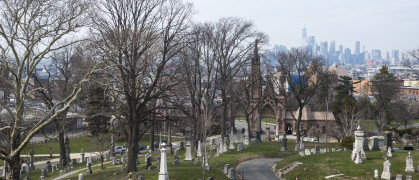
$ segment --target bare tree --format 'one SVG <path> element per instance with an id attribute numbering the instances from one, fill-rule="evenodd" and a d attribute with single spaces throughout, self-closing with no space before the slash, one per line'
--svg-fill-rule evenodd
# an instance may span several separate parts
<path id="1" fill-rule="evenodd" d="M 183 37 L 185 36 L 192 12 L 190 4 L 185 4 L 178 0 L 141 0 L 137 1 L 131 0 L 101 0 L 102 9 L 102 13 L 97 15 L 96 26 L 95 30 L 97 34 L 98 47 L 105 57 L 107 62 L 115 68 L 113 74 L 110 75 L 115 85 L 113 90 L 118 92 L 124 100 L 126 113 L 124 119 L 129 126 L 126 127 L 127 133 L 128 159 L 127 172 L 137 171 L 136 162 L 138 151 L 138 143 L 147 128 L 140 129 L 141 126 L 146 126 L 147 120 L 147 116 L 150 115 L 150 107 L 148 107 L 148 103 L 157 98 L 169 89 L 174 86 L 174 83 L 168 80 L 172 79 L 171 72 L 167 71 L 167 66 L 179 52 L 183 45 Z"/>
<path id="2" fill-rule="evenodd" d="M 228 108 L 231 98 L 231 94 L 229 94 L 229 87 L 242 66 L 246 63 L 248 55 L 251 51 L 255 40 L 259 38 L 261 34 L 255 31 L 254 26 L 251 22 L 236 18 L 228 17 L 230 18 L 223 18 L 212 24 L 211 41 L 211 46 L 216 65 L 216 71 L 219 75 L 220 80 L 218 88 L 221 92 L 222 103 L 221 134 L 222 137 L 226 137 L 226 124 L 228 117 Z"/>
<path id="3" fill-rule="evenodd" d="M 293 49 L 288 52 L 276 52 L 275 57 L 276 62 L 280 65 L 280 75 L 279 79 L 274 81 L 281 92 L 280 94 L 285 96 L 285 101 L 277 101 L 283 104 L 294 120 L 297 133 L 297 145 L 300 144 L 300 137 L 301 135 L 300 124 L 302 116 L 302 112 L 305 105 L 310 102 L 311 98 L 315 95 L 318 88 L 324 79 L 319 77 L 325 72 L 325 62 L 322 57 L 310 55 L 307 51 L 300 49 Z M 292 111 L 289 102 L 289 98 L 293 98 L 297 101 L 298 107 L 296 114 Z M 299 150 L 298 145 L 295 149 Z M 288 90 L 291 92 L 286 92 Z"/>
<path id="4" fill-rule="evenodd" d="M 32 123 L 30 127 L 25 127 L 26 122 L 24 114 L 26 110 L 25 105 L 29 96 L 33 94 L 36 89 L 29 89 L 29 83 L 37 65 L 55 51 L 79 42 L 83 39 L 74 38 L 70 41 L 62 41 L 87 24 L 87 14 L 91 6 L 91 2 L 86 0 L 79 1 L 73 0 L 56 0 L 30 1 L 2 0 L 0 3 L 0 64 L 2 70 L 10 73 L 10 77 L 4 76 L 0 76 L 1 79 L 11 87 L 11 92 L 14 96 L 13 109 L 6 105 L 5 101 L 0 101 L 1 106 L 10 114 L 11 120 L 11 124 L 0 129 L 9 131 L 10 146 L 0 148 L 0 159 L 6 160 L 10 164 L 11 170 L 9 175 L 9 179 L 19 179 L 21 166 L 21 161 L 20 154 L 22 150 L 29 142 L 32 137 L 44 127 L 56 119 L 63 113 L 67 111 L 76 100 L 81 91 L 83 83 L 89 80 L 87 77 L 91 73 L 87 73 L 82 80 L 74 84 L 70 94 L 57 103 L 37 121 Z"/>
<path id="5" fill-rule="evenodd" d="M 357 126 L 358 124 L 359 126 L 360 117 L 360 113 L 357 106 L 353 106 L 349 104 L 343 104 L 341 108 L 341 112 L 339 113 L 337 118 L 339 118 L 341 126 L 344 136 L 352 136 Z"/>

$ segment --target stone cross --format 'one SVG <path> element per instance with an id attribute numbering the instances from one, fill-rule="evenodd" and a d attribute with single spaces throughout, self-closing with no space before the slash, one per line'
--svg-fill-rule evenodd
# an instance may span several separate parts
<path id="1" fill-rule="evenodd" d="M 391 164 L 387 159 L 383 164 L 383 171 L 381 175 L 381 178 L 384 179 L 390 180 L 391 178 L 391 174 L 390 170 Z"/>
<path id="2" fill-rule="evenodd" d="M 201 143 L 200 139 L 198 142 L 197 152 L 197 156 L 200 157 L 202 156 Z"/>
<path id="3" fill-rule="evenodd" d="M 160 158 L 161 156 L 160 171 L 158 177 L 159 180 L 169 180 L 169 178 L 167 170 L 166 153 L 166 143 L 163 142 L 161 145 L 162 149 L 160 150 L 161 154 Z"/>
<path id="4" fill-rule="evenodd" d="M 190 141 L 187 141 L 186 147 L 187 146 L 186 148 L 185 161 L 192 161 L 193 159 L 192 158 L 191 149 L 191 145 Z"/>
<path id="5" fill-rule="evenodd" d="M 409 150 L 408 157 L 406 159 L 406 167 L 405 172 L 412 173 L 416 172 L 415 171 L 413 164 L 413 159 Z"/>

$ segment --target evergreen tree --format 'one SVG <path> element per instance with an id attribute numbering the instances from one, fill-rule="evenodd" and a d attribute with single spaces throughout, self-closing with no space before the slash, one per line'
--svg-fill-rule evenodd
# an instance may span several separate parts
<path id="1" fill-rule="evenodd" d="M 108 132 L 110 127 L 110 120 L 111 104 L 109 98 L 106 93 L 105 89 L 101 87 L 93 87 L 89 92 L 88 96 L 88 100 L 86 104 L 85 114 L 86 116 L 86 120 L 88 123 L 88 128 L 93 136 L 96 136 L 100 134 L 104 134 Z"/>

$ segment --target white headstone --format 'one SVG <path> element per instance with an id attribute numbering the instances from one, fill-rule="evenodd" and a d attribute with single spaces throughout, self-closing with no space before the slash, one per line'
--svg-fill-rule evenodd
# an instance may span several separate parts
<path id="1" fill-rule="evenodd" d="M 311 151 L 309 149 L 305 149 L 305 155 L 311 155 Z"/>
<path id="2" fill-rule="evenodd" d="M 84 180 L 84 177 L 82 173 L 80 173 L 78 177 L 78 180 Z"/>
<path id="3" fill-rule="evenodd" d="M 223 144 L 221 142 L 219 145 L 219 148 L 217 148 L 220 154 L 224 153 L 223 152 Z"/>
<path id="4" fill-rule="evenodd" d="M 361 151 L 358 151 L 358 153 L 356 155 L 355 163 L 358 164 L 362 164 L 363 163 L 362 160 L 361 155 Z"/>
<path id="5" fill-rule="evenodd" d="M 388 156 L 386 157 L 392 157 L 391 147 L 389 147 L 386 155 Z"/>
<path id="6" fill-rule="evenodd" d="M 378 171 L 376 168 L 374 171 L 374 178 L 379 178 Z"/>
<path id="7" fill-rule="evenodd" d="M 383 164 L 383 171 L 381 175 L 381 178 L 384 179 L 390 180 L 391 178 L 391 174 L 390 170 L 391 164 L 387 159 Z"/>
<path id="8" fill-rule="evenodd" d="M 185 157 L 185 161 L 192 161 L 193 159 L 191 153 L 191 146 L 190 141 L 187 141 L 186 147 L 187 145 L 186 150 Z"/>
<path id="9" fill-rule="evenodd" d="M 237 149 L 237 151 L 242 151 L 242 144 L 238 144 Z"/>
<path id="10" fill-rule="evenodd" d="M 248 146 L 249 144 L 249 137 L 247 136 L 245 136 L 244 142 L 244 146 Z"/>
<path id="11" fill-rule="evenodd" d="M 160 166 L 160 171 L 158 177 L 159 180 L 169 180 L 169 178 L 167 170 L 166 152 L 166 144 L 164 141 L 161 145 L 162 148 L 160 150 L 161 154 L 160 159 L 161 159 Z"/>
<path id="12" fill-rule="evenodd" d="M 228 139 L 224 137 L 223 151 L 223 153 L 228 151 L 227 145 L 228 147 L 227 143 L 226 139 Z"/>
<path id="13" fill-rule="evenodd" d="M 414 167 L 413 166 L 413 159 L 409 150 L 408 157 L 406 159 L 406 167 L 405 172 L 412 173 L 416 172 L 415 171 Z"/>
<path id="14" fill-rule="evenodd" d="M 304 156 L 304 152 L 303 151 L 299 151 L 300 156 Z"/>

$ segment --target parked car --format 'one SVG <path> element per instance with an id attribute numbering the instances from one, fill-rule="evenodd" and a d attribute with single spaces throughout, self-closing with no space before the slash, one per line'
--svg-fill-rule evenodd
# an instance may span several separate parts
<path id="1" fill-rule="evenodd" d="M 140 144 L 139 146 L 139 150 L 143 150 L 147 149 L 147 146 L 146 145 Z"/>
<path id="2" fill-rule="evenodd" d="M 154 144 L 154 148 L 158 148 L 159 146 L 159 144 L 164 143 L 162 142 L 167 143 L 166 140 L 161 141 L 163 142 L 157 141 L 155 141 Z"/>
<path id="3" fill-rule="evenodd" d="M 125 153 L 126 151 L 126 147 L 124 146 L 117 146 L 114 148 L 114 152 L 117 153 Z"/>

